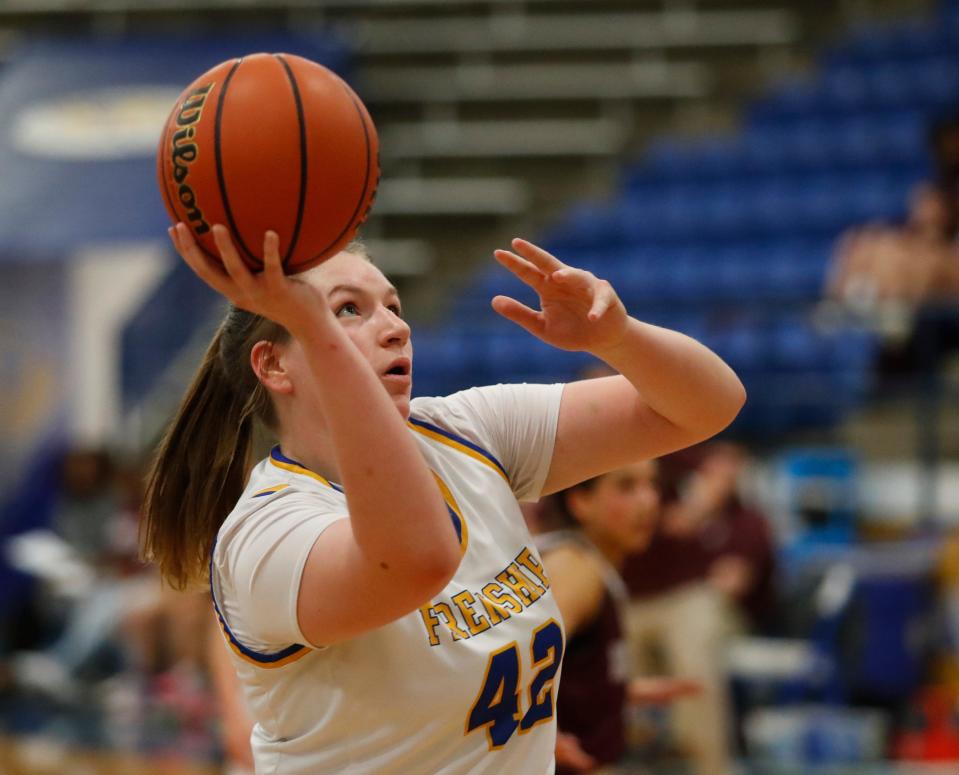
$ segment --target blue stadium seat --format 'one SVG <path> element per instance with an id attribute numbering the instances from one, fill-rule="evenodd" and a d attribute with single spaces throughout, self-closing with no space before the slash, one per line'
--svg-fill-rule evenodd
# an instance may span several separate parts
<path id="1" fill-rule="evenodd" d="M 795 198 L 792 188 L 786 180 L 774 178 L 768 178 L 759 181 L 748 194 L 750 215 L 750 222 L 756 231 L 763 234 L 788 233 L 799 226 L 796 221 Z"/>
<path id="2" fill-rule="evenodd" d="M 715 250 L 715 257 L 704 278 L 709 292 L 708 297 L 720 302 L 755 301 L 761 294 L 760 270 L 750 254 L 737 245 L 732 245 Z"/>
<path id="3" fill-rule="evenodd" d="M 445 395 L 476 383 L 472 380 L 471 371 L 476 364 L 482 362 L 483 339 L 477 334 L 452 327 L 418 328 L 413 338 L 414 353 L 413 364 L 413 385 L 414 395 Z"/>
<path id="4" fill-rule="evenodd" d="M 774 121 L 781 121 L 792 117 L 808 115 L 816 111 L 819 99 L 816 82 L 809 78 L 796 78 L 780 85 L 772 93 L 752 104 L 749 113 L 752 120 L 760 123 Z"/>
<path id="5" fill-rule="evenodd" d="M 802 319 L 785 319 L 771 329 L 770 333 L 773 356 L 770 363 L 777 371 L 792 372 L 817 372 L 828 371 L 831 364 L 829 343 L 812 330 Z"/>
<path id="6" fill-rule="evenodd" d="M 729 363 L 740 375 L 748 375 L 762 371 L 768 355 L 768 344 L 760 328 L 748 325 L 737 325 L 707 335 L 706 340 L 707 344 Z"/>
<path id="7" fill-rule="evenodd" d="M 762 260 L 757 262 L 763 298 L 791 302 L 812 302 L 821 297 L 825 273 L 832 245 L 830 241 L 816 242 L 800 240 L 778 240 L 768 244 L 759 256 Z"/>
<path id="8" fill-rule="evenodd" d="M 583 248 L 591 248 L 620 242 L 623 236 L 620 227 L 621 219 L 617 206 L 593 203 L 581 203 L 574 206 L 557 222 L 548 229 L 542 243 L 560 254 L 566 254 L 570 249 Z"/>
<path id="9" fill-rule="evenodd" d="M 853 111 L 862 109 L 869 105 L 872 97 L 871 80 L 868 76 L 866 69 L 854 66 L 846 66 L 827 70 L 821 74 L 819 83 L 817 108 L 832 112 Z"/>
<path id="10" fill-rule="evenodd" d="M 923 156 L 927 121 L 919 111 L 905 109 L 901 111 L 875 110 L 845 114 L 829 120 L 828 131 L 824 132 L 822 139 L 826 146 L 823 161 L 825 167 L 848 169 L 853 168 L 897 164 L 907 165 L 921 163 Z"/>
<path id="11" fill-rule="evenodd" d="M 669 139 L 663 139 L 652 142 L 648 150 L 645 158 L 644 169 L 649 178 L 661 181 L 684 180 L 696 175 L 698 165 L 696 156 L 690 143 Z"/>
<path id="12" fill-rule="evenodd" d="M 920 96 L 923 105 L 929 109 L 936 111 L 944 109 L 955 109 L 959 91 L 959 42 L 958 40 L 950 54 L 922 59 L 906 66 L 914 85 Z"/>
<path id="13" fill-rule="evenodd" d="M 717 238 L 736 237 L 748 228 L 750 220 L 749 199 L 747 188 L 750 187 L 750 182 L 728 182 L 716 184 L 709 190 L 701 205 L 700 217 L 703 233 Z"/>
<path id="14" fill-rule="evenodd" d="M 665 294 L 669 299 L 690 304 L 695 304 L 714 300 L 714 284 L 716 268 L 721 259 L 716 254 L 715 248 L 709 251 L 702 251 L 692 247 L 681 247 L 665 257 L 662 273 Z"/>
<path id="15" fill-rule="evenodd" d="M 697 174 L 704 179 L 719 180 L 738 177 L 743 174 L 744 159 L 746 150 L 741 136 L 719 136 L 703 139 L 697 147 Z"/>
<path id="16" fill-rule="evenodd" d="M 824 64 L 828 67 L 852 65 L 867 66 L 893 59 L 907 59 L 951 52 L 951 42 L 948 25 L 930 23 L 924 19 L 918 18 L 889 25 L 866 24 L 860 27 L 848 40 L 829 51 L 824 57 Z"/>
<path id="17" fill-rule="evenodd" d="M 748 126 L 744 134 L 744 167 L 749 174 L 772 174 L 782 172 L 790 167 L 789 140 L 796 118 L 792 117 L 787 122 L 754 122 Z"/>

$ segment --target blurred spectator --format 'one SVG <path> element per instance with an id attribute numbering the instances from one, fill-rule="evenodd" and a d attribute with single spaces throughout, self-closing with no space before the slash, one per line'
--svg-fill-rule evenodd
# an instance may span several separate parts
<path id="1" fill-rule="evenodd" d="M 104 449 L 87 449 L 79 448 L 67 452 L 62 463 L 61 474 L 61 492 L 53 517 L 52 528 L 79 555 L 80 559 L 92 565 L 99 565 L 110 552 L 110 530 L 118 508 L 118 499 L 115 487 L 115 468 L 109 452 Z"/>
<path id="2" fill-rule="evenodd" d="M 664 671 L 675 677 L 693 680 L 703 686 L 700 695 L 678 702 L 673 714 L 677 740 L 702 775 L 730 771 L 728 690 L 724 648 L 730 636 L 766 623 L 771 610 L 774 551 L 767 523 L 761 515 L 743 506 L 737 494 L 737 484 L 747 459 L 744 450 L 725 442 L 696 449 L 685 455 L 675 455 L 662 460 L 664 501 L 661 518 L 647 547 L 625 559 L 623 574 L 632 597 L 628 619 L 630 645 L 634 652 L 635 670 L 641 675 Z"/>
<path id="3" fill-rule="evenodd" d="M 920 185 L 911 193 L 906 221 L 900 226 L 870 224 L 850 230 L 840 239 L 827 279 L 826 298 L 843 308 L 874 322 L 890 341 L 884 360 L 884 371 L 896 371 L 932 368 L 943 351 L 959 345 L 959 325 L 954 314 L 943 317 L 939 308 L 927 314 L 921 308 L 955 305 L 959 298 L 959 119 L 959 113 L 937 123 L 930 132 L 930 149 L 934 166 L 934 178 Z M 931 351 L 928 342 L 935 343 Z"/>
<path id="4" fill-rule="evenodd" d="M 38 529 L 14 537 L 5 548 L 13 565 L 39 579 L 38 606 L 52 636 L 22 644 L 6 665 L 11 691 L 32 699 L 38 709 L 40 730 L 53 729 L 62 742 L 102 746 L 175 758 L 208 761 L 216 756 L 219 744 L 215 729 L 216 712 L 207 672 L 206 632 L 213 614 L 207 591 L 182 594 L 161 587 L 157 572 L 139 560 L 139 513 L 144 479 L 138 461 L 117 462 L 106 450 L 72 450 L 63 459 L 60 494 L 48 529 Z"/>
<path id="5" fill-rule="evenodd" d="M 153 593 L 137 576 L 143 569 L 137 560 L 136 511 L 140 493 L 136 472 L 121 476 L 108 451 L 100 449 L 77 449 L 66 452 L 61 465 L 60 491 L 50 523 L 51 530 L 39 529 L 14 537 L 6 548 L 12 563 L 22 571 L 33 574 L 42 582 L 35 601 L 54 638 L 32 644 L 33 650 L 19 652 L 14 659 L 16 678 L 21 684 L 49 692 L 63 700 L 79 692 L 78 680 L 99 678 L 115 670 L 123 658 L 122 645 L 116 638 L 124 612 Z"/>
<path id="6" fill-rule="evenodd" d="M 557 773 L 592 772 L 620 761 L 626 750 L 624 713 L 627 703 L 665 702 L 698 690 L 692 682 L 650 679 L 629 680 L 628 658 L 621 615 L 629 597 L 618 571 L 627 555 L 647 545 L 657 516 L 659 497 L 655 482 L 656 462 L 644 461 L 589 480 L 549 497 L 537 518 L 546 530 L 537 539 L 565 625 L 567 641 L 561 690 L 558 699 Z"/>
<path id="7" fill-rule="evenodd" d="M 765 516 L 743 502 L 739 494 L 739 483 L 748 462 L 748 453 L 741 446 L 727 442 L 717 442 L 705 446 L 693 454 L 702 456 L 680 484 L 680 496 L 665 508 L 662 529 L 669 536 L 696 540 L 702 548 L 707 564 L 707 577 L 711 584 L 735 605 L 735 612 L 741 618 L 737 631 L 766 632 L 773 626 L 774 602 L 775 547 L 768 520 Z"/>

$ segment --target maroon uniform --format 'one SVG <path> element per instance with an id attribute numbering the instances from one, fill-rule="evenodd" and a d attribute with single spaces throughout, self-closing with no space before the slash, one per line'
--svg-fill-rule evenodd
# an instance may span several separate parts
<path id="1" fill-rule="evenodd" d="M 627 660 L 620 609 L 626 598 L 626 591 L 617 573 L 585 538 L 572 531 L 539 536 L 537 543 L 544 553 L 561 545 L 573 544 L 578 551 L 588 554 L 603 575 L 606 591 L 597 614 L 577 632 L 568 638 L 563 661 L 562 676 L 557 704 L 557 719 L 559 731 L 576 735 L 582 748 L 602 765 L 616 763 L 625 753 L 624 715 L 626 698 Z M 572 771 L 557 765 L 556 775 L 570 775 Z"/>

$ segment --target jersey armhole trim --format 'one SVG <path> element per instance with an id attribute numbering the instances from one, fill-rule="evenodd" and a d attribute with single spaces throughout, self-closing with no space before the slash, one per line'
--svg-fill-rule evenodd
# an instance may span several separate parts
<path id="1" fill-rule="evenodd" d="M 225 621 L 217 601 L 213 581 L 213 557 L 216 546 L 215 540 L 210 555 L 209 578 L 211 599 L 218 624 L 229 646 L 234 653 L 243 660 L 260 668 L 271 669 L 282 667 L 298 660 L 309 653 L 311 649 L 302 644 L 293 644 L 277 652 L 271 653 L 258 652 L 243 645 L 234 635 Z"/>

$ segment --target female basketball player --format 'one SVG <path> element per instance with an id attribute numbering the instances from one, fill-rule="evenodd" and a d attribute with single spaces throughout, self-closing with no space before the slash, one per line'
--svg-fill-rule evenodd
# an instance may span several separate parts
<path id="1" fill-rule="evenodd" d="M 553 770 L 556 686 L 564 647 L 563 626 L 541 562 L 520 515 L 517 499 L 533 499 L 638 459 L 654 457 L 707 437 L 728 425 L 745 399 L 741 383 L 720 359 L 690 338 L 631 319 L 609 284 L 520 239 L 496 258 L 539 293 L 541 311 L 502 296 L 492 302 L 498 312 L 554 347 L 592 352 L 624 375 L 564 385 L 501 385 L 411 401 L 412 345 L 396 291 L 359 249 L 346 250 L 299 277 L 284 276 L 275 233 L 264 238 L 265 269 L 260 275 L 248 272 L 223 226 L 213 228 L 223 266 L 201 252 L 183 223 L 170 231 L 174 245 L 199 276 L 233 303 L 161 445 L 148 483 L 145 546 L 171 584 L 182 586 L 209 574 L 216 613 L 234 659 L 255 722 L 252 743 L 258 773 L 545 773 Z M 247 460 L 254 420 L 263 421 L 279 443 L 251 472 Z"/>

